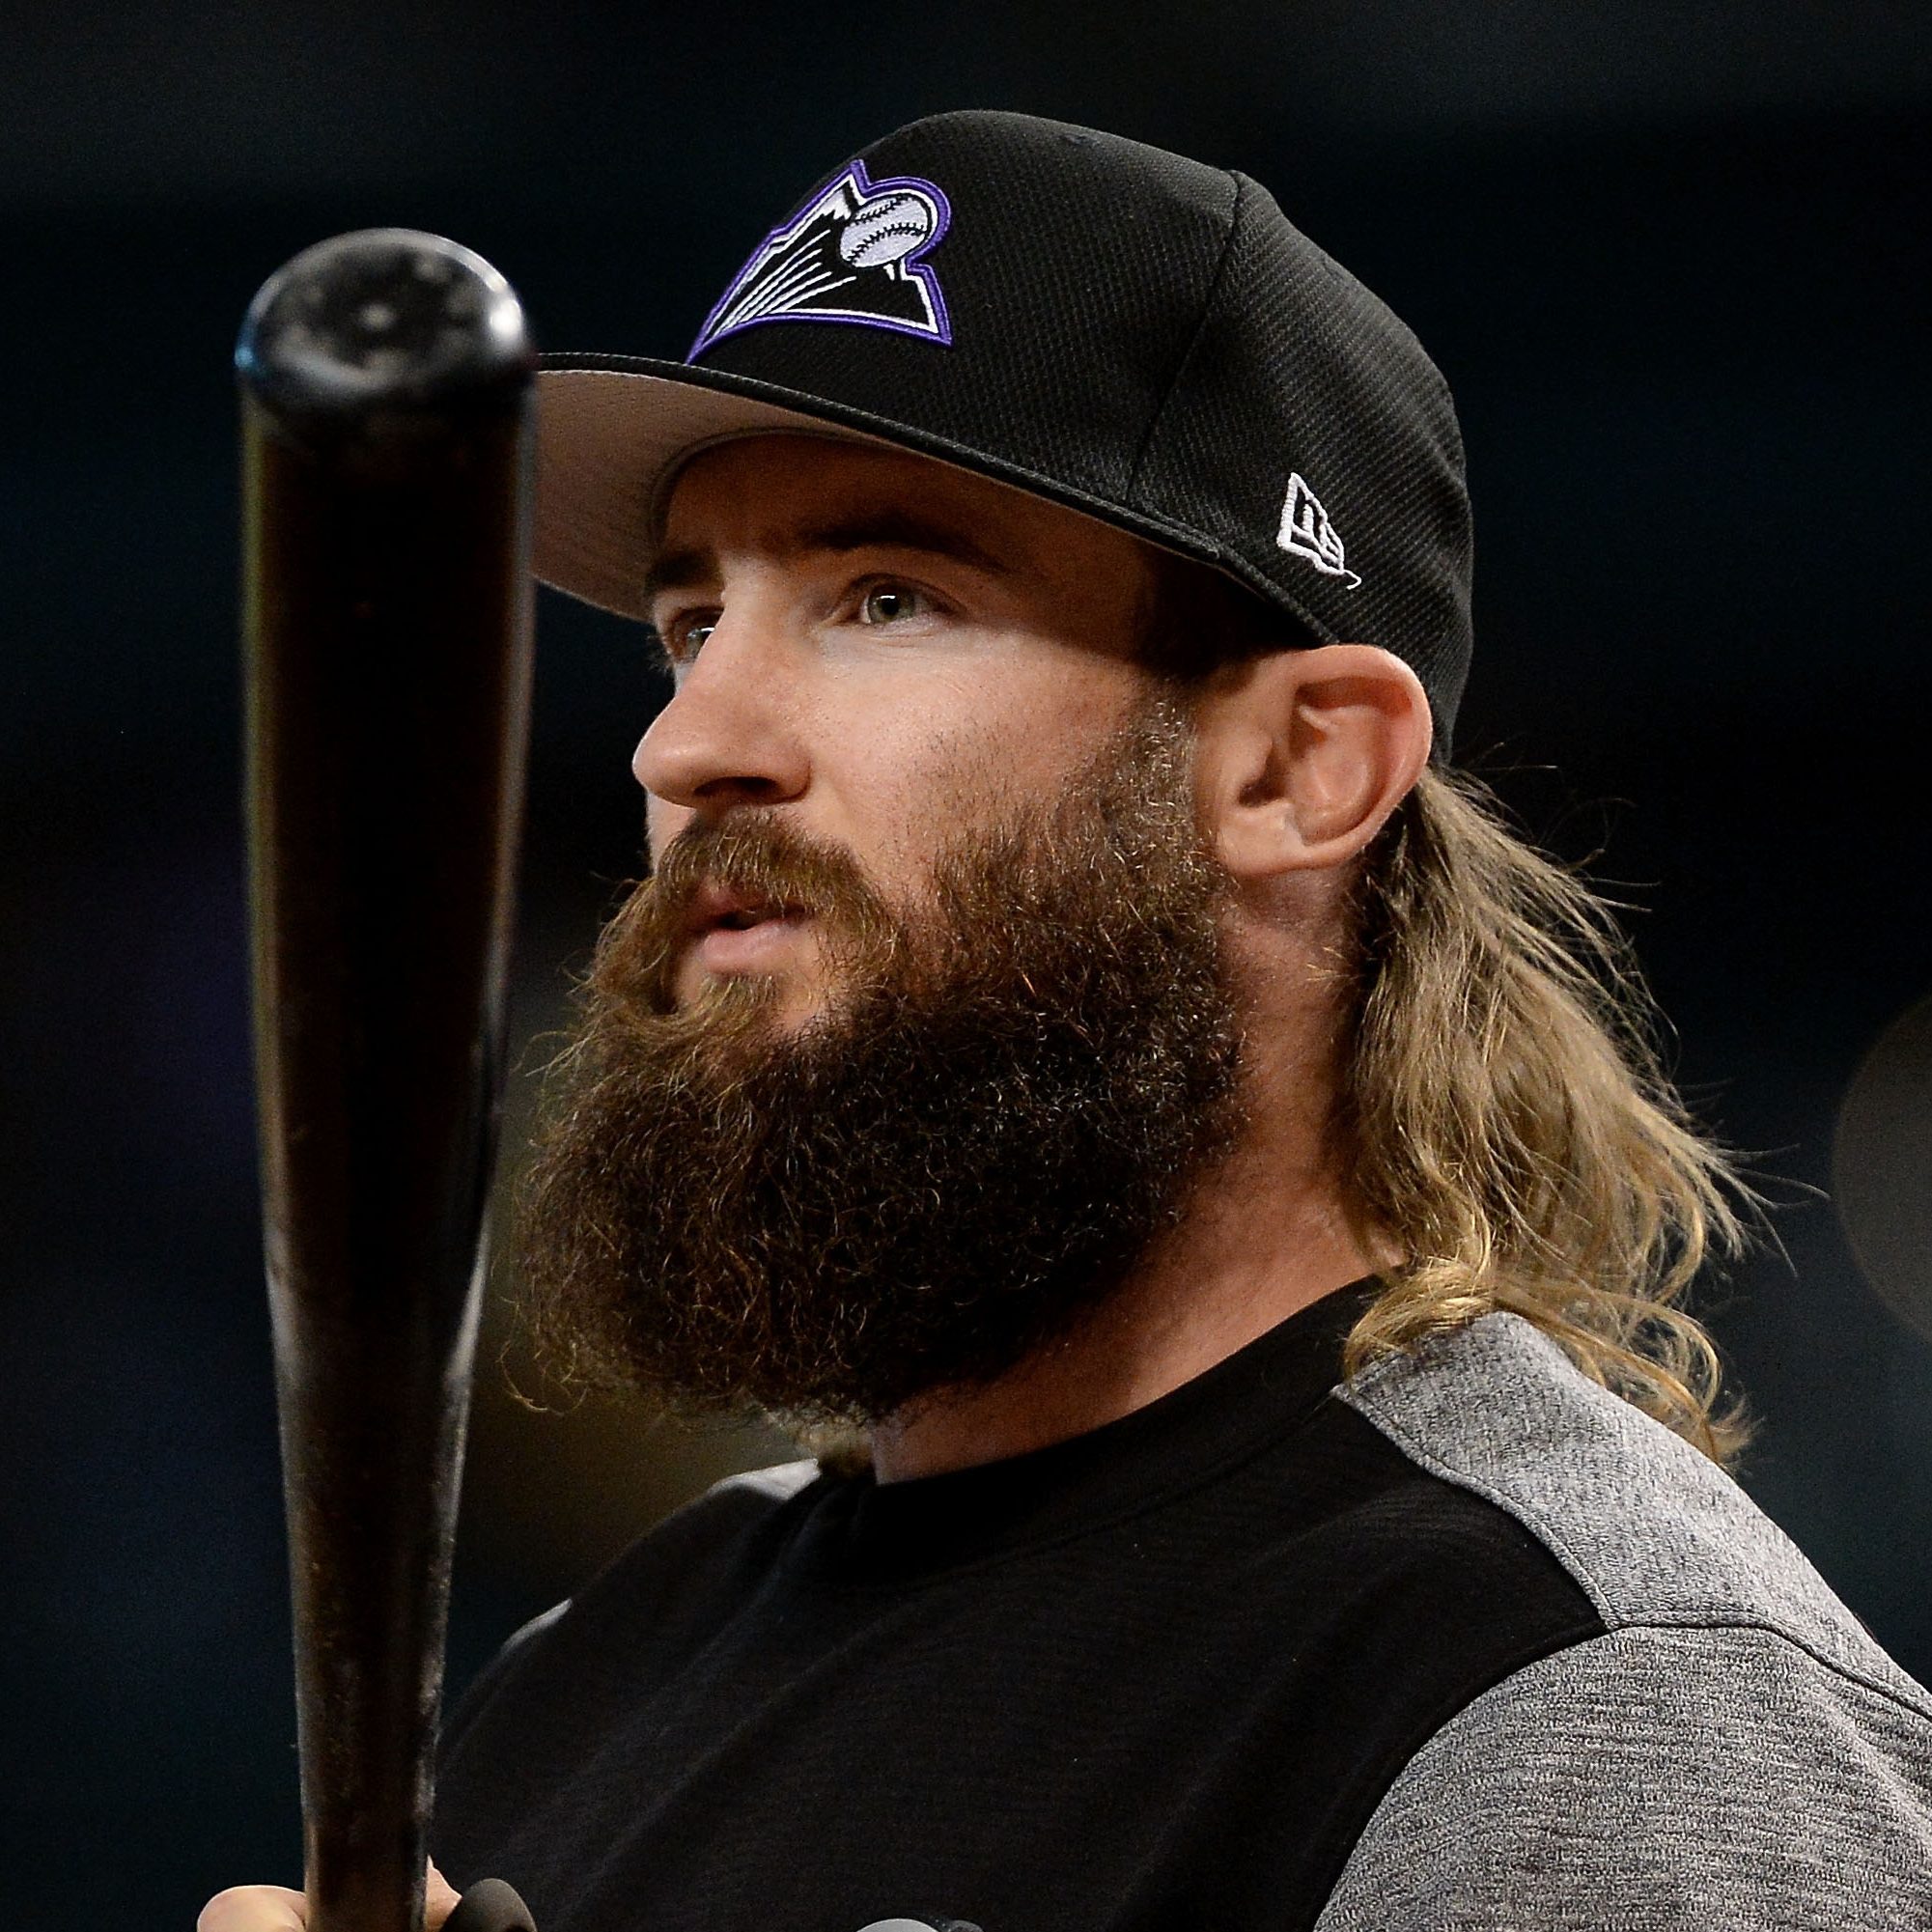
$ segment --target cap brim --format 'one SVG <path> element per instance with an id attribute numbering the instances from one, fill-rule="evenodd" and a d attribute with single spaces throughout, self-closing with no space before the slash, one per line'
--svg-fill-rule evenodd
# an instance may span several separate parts
<path id="1" fill-rule="evenodd" d="M 1241 558 L 1193 530 L 1103 498 L 926 432 L 774 385 L 685 364 L 620 356 L 546 356 L 539 374 L 538 466 L 535 521 L 535 573 L 542 581 L 600 607 L 642 620 L 642 585 L 658 537 L 664 495 L 684 462 L 710 445 L 742 436 L 779 432 L 811 434 L 921 455 L 1075 509 L 1179 554 L 1213 566 L 1278 602 L 1282 595 Z"/>
<path id="2" fill-rule="evenodd" d="M 665 491 L 682 464 L 702 448 L 737 437 L 777 432 L 807 433 L 879 445 L 889 441 L 737 385 L 727 387 L 681 365 L 614 358 L 546 364 L 540 374 L 534 572 L 540 580 L 602 608 L 632 618 L 644 618 L 642 592 Z"/>

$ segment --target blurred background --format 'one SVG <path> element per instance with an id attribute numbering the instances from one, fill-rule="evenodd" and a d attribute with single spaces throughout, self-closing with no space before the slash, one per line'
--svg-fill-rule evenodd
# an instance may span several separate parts
<path id="1" fill-rule="evenodd" d="M 0 15 L 0 365 L 12 371 L 0 423 L 0 1915 L 11 1924 L 187 1926 L 218 1885 L 299 1874 L 278 1480 L 255 1199 L 240 872 L 232 338 L 252 291 L 297 248 L 340 229 L 396 223 L 453 234 L 512 277 L 546 348 L 678 354 L 743 254 L 816 179 L 880 131 L 943 106 L 1002 105 L 1102 126 L 1249 172 L 1419 331 L 1461 401 L 1478 518 L 1478 656 L 1458 745 L 1545 842 L 1617 885 L 1676 1037 L 1673 1062 L 1705 1118 L 1773 1178 L 1779 1242 L 1703 1302 L 1764 1426 L 1745 1481 L 1907 1668 L 1932 1678 L 1932 1365 L 1926 1310 L 1932 964 L 1927 812 L 1926 293 L 1921 194 L 1932 146 L 1932 27 L 1921 5 L 1862 0 L 1358 0 L 955 4 L 852 14 L 773 6 L 299 0 L 269 6 L 27 0 Z M 634 1413 L 535 1414 L 515 1402 L 488 1344 L 457 1581 L 453 1679 L 694 1486 L 783 1444 L 678 1435 Z M 640 815 L 626 761 L 656 698 L 633 632 L 545 593 L 518 1012 L 523 1041 L 559 1023 L 568 975 L 637 858 Z M 511 1101 L 526 1111 L 535 1045 Z"/>

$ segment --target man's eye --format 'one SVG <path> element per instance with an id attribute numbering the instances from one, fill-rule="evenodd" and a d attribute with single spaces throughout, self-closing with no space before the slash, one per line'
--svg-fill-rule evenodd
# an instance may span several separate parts
<path id="1" fill-rule="evenodd" d="M 662 628 L 661 633 L 666 654 L 673 663 L 684 663 L 696 656 L 715 628 L 717 620 L 715 613 L 693 613 L 676 617 Z"/>
<path id="2" fill-rule="evenodd" d="M 897 584 L 882 584 L 872 587 L 865 593 L 859 607 L 859 622 L 869 626 L 888 626 L 922 613 L 927 602 L 922 594 L 909 586 Z"/>

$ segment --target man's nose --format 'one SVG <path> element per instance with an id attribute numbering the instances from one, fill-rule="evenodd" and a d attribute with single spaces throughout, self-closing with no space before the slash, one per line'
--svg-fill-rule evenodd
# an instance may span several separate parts
<path id="1" fill-rule="evenodd" d="M 809 766 L 797 723 L 795 697 L 798 670 L 772 628 L 748 615 L 722 615 L 693 662 L 683 673 L 673 696 L 646 731 L 633 755 L 632 771 L 640 785 L 656 798 L 695 810 L 737 802 L 771 804 L 800 796 L 809 778 Z"/>

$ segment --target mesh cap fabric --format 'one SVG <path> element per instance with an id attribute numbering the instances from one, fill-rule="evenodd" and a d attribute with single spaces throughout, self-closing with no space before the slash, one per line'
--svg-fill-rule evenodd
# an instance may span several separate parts
<path id="1" fill-rule="evenodd" d="M 953 463 L 1095 517 L 1228 574 L 1318 640 L 1379 644 L 1411 664 L 1430 697 L 1439 758 L 1445 754 L 1470 659 L 1470 527 L 1460 437 L 1446 385 L 1409 329 L 1375 296 L 1297 230 L 1254 181 L 1123 138 L 1013 113 L 970 111 L 928 117 L 887 135 L 825 178 L 755 247 L 712 310 L 686 363 L 607 353 L 546 356 L 542 375 L 536 564 L 542 579 L 602 607 L 642 618 L 642 584 L 668 485 L 695 451 L 731 436 L 798 430 L 883 443 Z"/>

